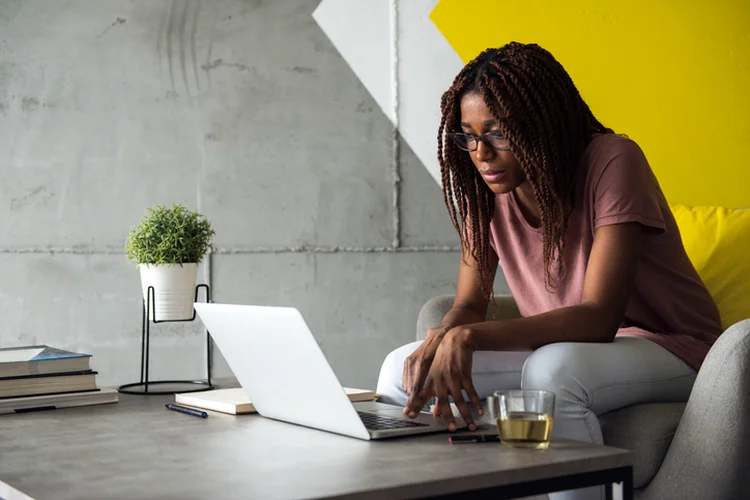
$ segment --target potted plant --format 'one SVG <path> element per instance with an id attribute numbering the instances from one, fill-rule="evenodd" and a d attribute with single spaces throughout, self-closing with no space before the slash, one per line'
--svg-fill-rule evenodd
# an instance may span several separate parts
<path id="1" fill-rule="evenodd" d="M 198 265 L 203 259 L 211 247 L 211 241 L 215 232 L 204 215 L 187 209 L 181 204 L 175 204 L 170 208 L 161 205 L 150 207 L 138 226 L 131 229 L 127 238 L 126 247 L 128 260 L 135 262 L 139 267 L 144 300 L 148 300 L 148 289 L 151 285 L 154 290 L 154 300 L 150 313 L 152 321 L 184 320 L 192 318 Z"/>

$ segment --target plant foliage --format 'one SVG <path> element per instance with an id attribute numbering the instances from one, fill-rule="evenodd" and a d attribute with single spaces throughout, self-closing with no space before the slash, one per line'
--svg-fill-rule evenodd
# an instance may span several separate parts
<path id="1" fill-rule="evenodd" d="M 211 239 L 215 233 L 206 217 L 197 212 L 188 210 L 181 204 L 173 204 L 172 209 L 161 205 L 150 207 L 138 226 L 131 229 L 126 242 L 127 258 L 139 264 L 165 264 L 170 265 L 188 263 L 199 263 L 211 247 Z"/>

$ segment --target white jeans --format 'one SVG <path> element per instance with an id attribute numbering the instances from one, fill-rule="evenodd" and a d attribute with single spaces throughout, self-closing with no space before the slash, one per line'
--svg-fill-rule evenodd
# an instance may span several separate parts
<path id="1" fill-rule="evenodd" d="M 678 402 L 687 401 L 697 373 L 676 356 L 651 341 L 636 336 L 618 335 L 612 343 L 591 343 L 563 342 L 546 345 L 532 352 L 505 352 L 479 351 L 474 354 L 472 376 L 475 389 L 483 400 L 496 390 L 521 388 L 549 390 L 555 393 L 555 412 L 552 436 L 599 444 L 604 444 L 597 415 L 635 404 L 650 402 Z M 382 366 L 376 392 L 382 402 L 403 406 L 408 399 L 401 382 L 405 360 L 422 342 L 415 342 L 398 348 L 387 356 Z M 550 494 L 550 498 L 557 500 L 599 500 L 604 498 L 602 487 L 596 487 Z"/>

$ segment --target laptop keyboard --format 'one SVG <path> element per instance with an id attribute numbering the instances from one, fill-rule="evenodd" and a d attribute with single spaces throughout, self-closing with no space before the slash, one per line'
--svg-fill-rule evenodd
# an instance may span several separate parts
<path id="1" fill-rule="evenodd" d="M 426 427 L 427 424 L 416 422 L 409 420 L 395 418 L 362 411 L 358 411 L 357 413 L 367 429 L 374 430 L 384 430 L 419 427 Z"/>

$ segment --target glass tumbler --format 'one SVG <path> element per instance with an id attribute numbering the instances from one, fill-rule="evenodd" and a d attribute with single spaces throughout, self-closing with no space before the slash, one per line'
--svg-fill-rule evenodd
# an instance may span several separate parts
<path id="1" fill-rule="evenodd" d="M 555 399 L 554 393 L 548 391 L 534 390 L 503 390 L 495 392 L 493 396 L 488 398 L 488 407 L 491 418 L 496 421 L 499 437 L 503 444 L 513 447 L 540 449 L 545 449 L 549 447 L 550 437 L 552 431 Z"/>

